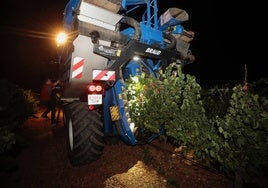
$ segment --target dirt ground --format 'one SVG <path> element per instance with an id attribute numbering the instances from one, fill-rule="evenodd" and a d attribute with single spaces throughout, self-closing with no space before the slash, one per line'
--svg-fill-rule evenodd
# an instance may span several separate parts
<path id="1" fill-rule="evenodd" d="M 232 181 L 221 174 L 214 171 L 209 170 L 186 159 L 177 154 L 175 147 L 167 143 L 156 141 L 146 145 L 129 146 L 121 142 L 114 145 L 106 145 L 102 157 L 93 163 L 78 167 L 73 167 L 69 162 L 67 154 L 67 146 L 65 129 L 62 123 L 54 127 L 50 127 L 50 121 L 42 118 L 29 118 L 21 128 L 21 134 L 28 140 L 28 147 L 22 150 L 17 159 L 18 167 L 15 171 L 11 172 L 0 173 L 0 188 L 32 188 L 80 188 L 84 187 L 91 188 L 186 188 L 229 188 L 233 187 Z M 36 116 L 40 117 L 40 111 Z"/>

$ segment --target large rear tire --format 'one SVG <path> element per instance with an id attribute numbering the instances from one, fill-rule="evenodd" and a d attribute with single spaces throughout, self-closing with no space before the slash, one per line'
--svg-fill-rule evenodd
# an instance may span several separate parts
<path id="1" fill-rule="evenodd" d="M 90 163 L 99 159 L 102 154 L 104 147 L 104 140 L 103 125 L 101 115 L 97 110 L 89 111 L 87 107 L 87 103 L 81 102 L 75 102 L 68 105 L 64 107 L 64 123 L 67 130 L 67 134 L 68 152 L 70 161 L 73 166 L 76 166 Z"/>

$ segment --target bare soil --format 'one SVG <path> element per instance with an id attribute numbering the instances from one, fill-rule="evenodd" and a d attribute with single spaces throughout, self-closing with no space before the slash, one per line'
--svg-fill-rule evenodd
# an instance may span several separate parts
<path id="1" fill-rule="evenodd" d="M 0 187 L 5 188 L 32 188 L 80 188 L 84 187 L 91 188 L 186 188 L 229 188 L 233 187 L 232 180 L 217 172 L 205 168 L 195 163 L 190 159 L 183 158 L 177 152 L 177 148 L 170 144 L 156 140 L 149 144 L 133 146 L 129 146 L 122 142 L 112 145 L 106 145 L 102 157 L 93 163 L 77 167 L 72 167 L 68 159 L 65 128 L 61 122 L 56 127 L 51 127 L 49 120 L 41 118 L 29 118 L 21 128 L 21 134 L 28 140 L 28 147 L 22 150 L 16 159 L 18 167 L 15 171 L 9 172 L 0 172 Z M 35 115 L 39 117 L 41 112 Z"/>

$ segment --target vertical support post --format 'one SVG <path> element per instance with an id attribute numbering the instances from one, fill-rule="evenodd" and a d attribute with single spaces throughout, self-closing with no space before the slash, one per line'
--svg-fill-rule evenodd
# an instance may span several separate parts
<path id="1" fill-rule="evenodd" d="M 153 6 L 154 10 L 154 29 L 158 29 L 159 28 L 159 24 L 158 21 L 159 23 L 158 18 L 158 7 L 157 0 L 153 0 L 154 2 Z"/>
<path id="2" fill-rule="evenodd" d="M 242 90 L 246 92 L 247 90 L 248 92 L 248 78 L 247 80 L 248 75 L 247 64 L 245 64 L 244 69 L 244 87 L 243 85 Z"/>

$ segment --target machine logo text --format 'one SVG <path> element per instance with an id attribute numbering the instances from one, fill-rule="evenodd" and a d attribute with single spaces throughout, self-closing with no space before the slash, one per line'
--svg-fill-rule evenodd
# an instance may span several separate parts
<path id="1" fill-rule="evenodd" d="M 162 51 L 151 48 L 147 48 L 145 52 L 148 53 L 156 55 L 160 55 L 162 53 L 160 52 Z"/>

